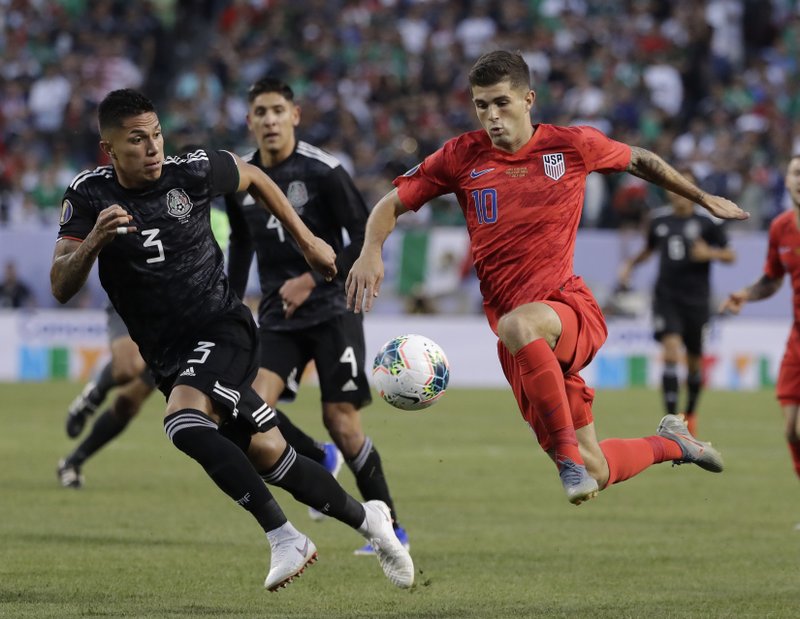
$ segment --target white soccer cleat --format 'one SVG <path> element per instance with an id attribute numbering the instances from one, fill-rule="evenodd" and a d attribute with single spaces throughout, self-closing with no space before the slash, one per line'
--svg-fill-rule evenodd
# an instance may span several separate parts
<path id="1" fill-rule="evenodd" d="M 270 569 L 264 583 L 265 588 L 273 592 L 288 585 L 295 577 L 299 577 L 307 567 L 315 562 L 318 556 L 315 544 L 304 534 L 294 531 L 293 534 L 284 535 L 275 541 L 270 541 L 271 549 Z"/>
<path id="2" fill-rule="evenodd" d="M 414 567 L 412 559 L 408 551 L 400 541 L 394 531 L 389 508 L 383 501 L 373 500 L 364 503 L 366 515 L 364 523 L 359 529 L 372 547 L 385 574 L 391 583 L 400 588 L 410 588 L 414 581 Z"/>

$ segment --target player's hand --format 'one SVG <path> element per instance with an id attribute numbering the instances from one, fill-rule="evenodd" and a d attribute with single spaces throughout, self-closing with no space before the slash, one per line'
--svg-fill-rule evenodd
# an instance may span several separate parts
<path id="1" fill-rule="evenodd" d="M 357 313 L 371 310 L 375 298 L 379 295 L 380 287 L 384 277 L 384 268 L 381 256 L 379 254 L 373 257 L 362 255 L 355 262 L 349 273 L 346 281 L 347 307 Z"/>
<path id="2" fill-rule="evenodd" d="M 91 234 L 95 236 L 99 245 L 106 245 L 119 235 L 134 233 L 138 229 L 134 226 L 130 225 L 133 217 L 119 205 L 115 204 L 102 210 L 98 216 Z"/>
<path id="3" fill-rule="evenodd" d="M 300 276 L 286 280 L 279 290 L 279 294 L 282 301 L 283 310 L 286 318 L 291 318 L 294 313 L 308 298 L 316 285 L 314 280 L 310 273 L 306 273 Z"/>
<path id="4" fill-rule="evenodd" d="M 706 196 L 702 205 L 713 215 L 721 219 L 734 220 L 745 220 L 749 218 L 750 214 L 743 210 L 731 201 L 720 196 Z"/>
<path id="5" fill-rule="evenodd" d="M 738 314 L 747 301 L 747 295 L 745 291 L 741 290 L 732 293 L 722 302 L 719 308 L 719 313 L 727 313 Z"/>
<path id="6" fill-rule="evenodd" d="M 335 263 L 336 255 L 331 246 L 321 238 L 314 236 L 311 242 L 303 247 L 303 252 L 306 260 L 313 270 L 321 274 L 327 281 L 331 281 L 337 274 L 337 268 Z"/>

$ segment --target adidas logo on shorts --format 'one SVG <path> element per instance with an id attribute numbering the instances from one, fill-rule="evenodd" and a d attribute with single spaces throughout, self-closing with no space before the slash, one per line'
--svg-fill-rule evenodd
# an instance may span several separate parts
<path id="1" fill-rule="evenodd" d="M 181 377 L 186 376 L 192 376 L 192 377 L 196 376 L 193 366 L 190 366 L 180 374 Z"/>

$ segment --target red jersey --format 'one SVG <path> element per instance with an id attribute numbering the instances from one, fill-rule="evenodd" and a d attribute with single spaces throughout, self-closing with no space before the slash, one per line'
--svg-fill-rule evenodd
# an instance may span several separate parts
<path id="1" fill-rule="evenodd" d="M 513 154 L 495 148 L 484 130 L 467 133 L 450 140 L 416 167 L 394 180 L 400 199 L 407 208 L 416 210 L 436 196 L 455 193 L 466 219 L 472 254 L 484 301 L 484 309 L 493 331 L 500 317 L 520 305 L 545 298 L 550 292 L 561 287 L 573 277 L 574 244 L 583 206 L 586 176 L 593 171 L 605 173 L 624 171 L 630 163 L 631 151 L 628 145 L 612 140 L 592 127 L 561 127 L 539 123 L 529 143 Z"/>
<path id="2" fill-rule="evenodd" d="M 789 273 L 793 292 L 793 307 L 795 327 L 800 326 L 800 231 L 797 226 L 795 209 L 780 214 L 772 221 L 769 231 L 769 243 L 764 273 L 768 278 L 782 278 L 784 274 Z"/>

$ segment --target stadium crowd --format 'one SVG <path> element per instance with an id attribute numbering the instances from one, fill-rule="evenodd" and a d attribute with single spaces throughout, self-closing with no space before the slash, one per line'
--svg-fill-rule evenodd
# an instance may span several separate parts
<path id="1" fill-rule="evenodd" d="M 730 197 L 753 215 L 743 226 L 763 229 L 784 207 L 783 172 L 790 153 L 800 151 L 800 2 L 793 0 L 622 0 L 610 3 L 581 0 L 231 0 L 126 2 L 119 0 L 0 0 L 0 226 L 55 226 L 64 189 L 78 170 L 107 163 L 98 147 L 94 108 L 105 93 L 120 86 L 140 88 L 155 100 L 167 135 L 174 136 L 168 153 L 189 142 L 250 151 L 245 122 L 247 85 L 269 72 L 284 77 L 293 87 L 304 110 L 301 137 L 335 152 L 353 175 L 370 205 L 384 193 L 392 179 L 438 147 L 449 136 L 478 126 L 469 109 L 465 70 L 482 51 L 499 47 L 521 51 L 531 68 L 535 93 L 534 121 L 592 125 L 621 141 L 640 144 L 678 163 L 687 163 L 708 192 Z M 582 226 L 621 227 L 640 224 L 643 214 L 664 202 L 646 183 L 628 175 L 591 176 Z M 460 217 L 455 204 L 446 200 L 429 210 L 433 223 L 446 224 Z"/>

